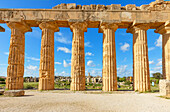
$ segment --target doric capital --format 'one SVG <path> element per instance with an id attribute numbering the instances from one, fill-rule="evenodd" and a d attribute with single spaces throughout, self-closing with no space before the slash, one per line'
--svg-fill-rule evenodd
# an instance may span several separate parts
<path id="1" fill-rule="evenodd" d="M 99 33 L 103 33 L 103 31 L 107 29 L 112 29 L 110 30 L 116 31 L 118 29 L 118 25 L 114 23 L 102 23 L 99 28 Z"/>
<path id="2" fill-rule="evenodd" d="M 170 21 L 167 21 L 167 22 L 160 26 L 155 30 L 155 33 L 163 34 L 168 33 L 170 33 Z"/>
<path id="3" fill-rule="evenodd" d="M 143 30 L 147 31 L 150 27 L 146 24 L 141 24 L 137 25 L 133 25 L 128 28 L 126 32 L 129 33 L 130 33 L 134 34 L 136 31 Z"/>
<path id="4" fill-rule="evenodd" d="M 30 28 L 26 23 L 22 22 L 10 22 L 6 24 L 8 25 L 7 26 L 11 29 L 17 29 L 24 33 L 27 32 L 32 32 L 31 26 Z"/>
<path id="5" fill-rule="evenodd" d="M 4 28 L 0 26 L 0 32 L 5 32 L 5 29 Z"/>
<path id="6" fill-rule="evenodd" d="M 81 31 L 87 32 L 87 23 L 85 22 L 74 22 L 72 23 L 73 22 L 69 23 L 71 31 L 75 30 L 73 29 L 79 30 L 83 30 Z"/>
<path id="7" fill-rule="evenodd" d="M 56 23 L 52 22 L 43 22 L 39 24 L 39 26 L 41 30 L 46 29 L 50 29 L 55 31 L 53 32 L 58 32 L 59 30 L 59 28 Z"/>

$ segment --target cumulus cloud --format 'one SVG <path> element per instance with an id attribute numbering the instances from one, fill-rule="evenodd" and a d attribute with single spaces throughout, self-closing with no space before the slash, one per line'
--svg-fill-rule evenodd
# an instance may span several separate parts
<path id="1" fill-rule="evenodd" d="M 157 62 L 156 66 L 161 66 L 162 64 L 162 59 L 158 59 L 158 64 Z"/>
<path id="2" fill-rule="evenodd" d="M 96 76 L 102 76 L 102 69 L 94 68 L 89 68 L 89 69 L 85 71 L 85 72 L 87 76 L 89 72 L 91 74 L 89 75 Z"/>
<path id="3" fill-rule="evenodd" d="M 27 70 L 31 70 L 34 71 L 38 70 L 38 67 L 36 66 L 30 65 L 26 67 Z"/>
<path id="4" fill-rule="evenodd" d="M 40 59 L 39 58 L 31 57 L 26 57 L 27 59 L 35 61 L 40 61 Z"/>
<path id="5" fill-rule="evenodd" d="M 124 52 L 129 50 L 130 46 L 128 43 L 126 43 L 119 48 Z"/>
<path id="6" fill-rule="evenodd" d="M 127 69 L 128 65 L 122 65 L 118 67 L 117 70 L 117 74 L 120 76 L 128 76 L 132 75 L 132 72 L 131 71 Z"/>
<path id="7" fill-rule="evenodd" d="M 63 61 L 63 66 L 66 67 L 72 66 L 71 65 L 71 63 L 67 63 L 64 59 Z"/>
<path id="8" fill-rule="evenodd" d="M 60 65 L 63 63 L 57 62 L 54 63 Z"/>
<path id="9" fill-rule="evenodd" d="M 5 55 L 9 55 L 9 52 L 4 52 Z"/>
<path id="10" fill-rule="evenodd" d="M 154 63 L 153 59 L 152 61 L 149 61 L 149 64 L 154 64 Z"/>
<path id="11" fill-rule="evenodd" d="M 85 42 L 84 46 L 85 44 L 85 47 L 92 47 L 90 43 L 91 42 Z"/>
<path id="12" fill-rule="evenodd" d="M 150 74 L 157 73 L 157 72 L 162 73 L 162 66 L 158 67 L 150 68 Z"/>
<path id="13" fill-rule="evenodd" d="M 90 60 L 87 62 L 87 66 L 91 67 L 95 67 L 96 66 L 92 60 Z"/>
<path id="14" fill-rule="evenodd" d="M 64 71 L 60 72 L 62 73 L 56 73 L 57 76 L 72 76 L 70 74 Z"/>
<path id="15" fill-rule="evenodd" d="M 155 49 L 155 47 L 152 47 L 148 48 L 148 51 L 151 51 Z"/>
<path id="16" fill-rule="evenodd" d="M 58 42 L 65 44 L 71 44 L 71 41 L 64 37 L 57 37 L 54 39 Z"/>
<path id="17" fill-rule="evenodd" d="M 95 55 L 89 52 L 88 52 L 84 55 L 89 56 L 93 56 Z"/>
<path id="18" fill-rule="evenodd" d="M 71 50 L 67 49 L 69 48 L 63 47 L 59 47 L 58 46 L 57 51 L 62 51 L 66 53 L 71 53 Z"/>
<path id="19" fill-rule="evenodd" d="M 155 45 L 158 47 L 162 47 L 162 36 L 161 34 L 157 40 L 156 39 Z"/>

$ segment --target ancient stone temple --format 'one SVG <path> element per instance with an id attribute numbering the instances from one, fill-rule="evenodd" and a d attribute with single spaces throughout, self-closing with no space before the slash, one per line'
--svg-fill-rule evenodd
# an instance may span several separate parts
<path id="1" fill-rule="evenodd" d="M 54 89 L 54 57 L 58 58 L 54 54 L 54 33 L 59 31 L 59 27 L 69 27 L 73 34 L 72 41 L 72 50 L 71 73 L 71 78 L 72 80 L 70 89 L 74 91 L 80 91 L 85 90 L 85 64 L 84 41 L 84 32 L 87 32 L 88 28 L 99 28 L 99 33 L 103 33 L 103 69 L 102 73 L 103 83 L 103 91 L 117 91 L 117 76 L 116 55 L 116 51 L 115 34 L 118 28 L 127 29 L 127 33 L 131 33 L 133 40 L 133 62 L 134 90 L 141 92 L 150 91 L 150 76 L 149 69 L 148 52 L 147 37 L 147 29 L 155 29 L 155 33 L 163 35 L 162 42 L 163 40 L 162 50 L 163 48 L 162 56 L 163 74 L 165 79 L 169 81 L 170 79 L 170 56 L 169 52 L 170 46 L 170 1 L 157 0 L 149 4 L 138 6 L 134 5 L 130 5 L 122 6 L 120 4 L 102 5 L 77 5 L 73 3 L 71 4 L 61 4 L 56 6 L 51 9 L 0 9 L 0 23 L 6 23 L 11 30 L 11 36 L 9 54 L 7 73 L 6 88 L 13 90 L 22 89 L 23 87 L 24 66 L 25 48 L 25 33 L 32 31 L 31 27 L 38 27 L 42 30 L 41 45 L 41 52 L 39 72 L 39 90 L 50 90 Z M 4 32 L 6 30 L 0 26 L 0 32 Z"/>

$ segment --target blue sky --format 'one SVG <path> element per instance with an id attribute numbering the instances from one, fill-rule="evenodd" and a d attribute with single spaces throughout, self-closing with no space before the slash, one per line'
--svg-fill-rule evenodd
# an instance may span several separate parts
<path id="1" fill-rule="evenodd" d="M 83 5 L 96 4 L 102 4 L 106 5 L 115 4 L 121 4 L 123 7 L 127 4 L 135 4 L 139 6 L 143 4 L 148 4 L 154 0 L 116 0 L 118 1 L 108 0 L 51 0 L 2 0 L 0 6 L 0 8 L 37 8 L 50 9 L 56 5 L 62 3 L 74 3 Z M 88 28 L 87 32 L 85 32 L 85 54 L 86 76 L 90 72 L 94 76 L 98 75 L 102 76 L 102 42 L 103 34 L 98 32 L 98 28 Z M 71 51 L 72 33 L 69 28 L 60 28 L 60 32 L 55 33 L 55 76 L 59 75 L 70 76 L 71 68 L 70 64 L 71 62 Z M 132 41 L 133 34 L 126 33 L 126 29 L 118 29 L 116 32 L 116 46 L 117 68 L 117 72 L 119 77 L 128 76 L 132 76 L 133 57 L 132 52 L 132 45 L 133 39 Z M 26 39 L 25 42 L 25 72 L 24 76 L 28 76 L 39 77 L 39 66 L 41 39 L 41 30 L 37 27 L 32 27 L 33 31 L 25 34 Z M 149 57 L 150 69 L 150 73 L 158 72 L 162 72 L 162 37 L 158 34 L 154 33 L 154 29 L 147 30 L 148 38 Z M 0 32 L 1 41 L 0 42 L 0 76 L 6 76 L 6 74 L 8 63 L 8 57 L 10 42 L 10 29 L 4 24 L 0 24 L 3 27 L 7 30 L 4 32 Z"/>

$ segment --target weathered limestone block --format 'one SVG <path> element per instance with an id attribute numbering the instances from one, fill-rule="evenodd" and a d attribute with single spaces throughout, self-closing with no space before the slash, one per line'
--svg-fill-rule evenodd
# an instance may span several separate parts
<path id="1" fill-rule="evenodd" d="M 111 4 L 110 10 L 121 10 L 121 4 Z"/>
<path id="2" fill-rule="evenodd" d="M 150 80 L 149 69 L 148 52 L 147 37 L 147 33 L 146 31 L 150 28 L 146 25 L 141 25 L 139 26 L 134 26 L 128 29 L 127 31 L 128 33 L 132 33 L 133 35 L 133 68 L 134 84 L 134 90 L 137 91 L 141 92 L 150 91 Z"/>
<path id="3" fill-rule="evenodd" d="M 125 6 L 126 10 L 136 10 L 136 5 L 130 4 L 129 4 Z"/>
<path id="4" fill-rule="evenodd" d="M 0 32 L 5 32 L 5 29 L 4 28 L 0 26 Z"/>
<path id="5" fill-rule="evenodd" d="M 8 26 L 11 30 L 11 36 L 9 52 L 8 63 L 9 64 L 7 70 L 6 87 L 6 88 L 10 90 L 14 90 L 23 89 L 23 84 L 24 66 L 25 48 L 25 32 L 29 32 L 33 30 L 30 27 L 24 23 L 8 22 L 10 23 L 7 23 Z"/>
<path id="6" fill-rule="evenodd" d="M 88 31 L 87 30 L 87 24 L 83 22 L 81 23 L 82 22 L 77 22 L 75 23 L 70 23 L 70 27 L 72 32 L 73 32 L 72 48 L 72 52 L 71 69 L 71 77 L 72 81 L 71 83 L 71 87 L 70 89 L 74 91 L 80 91 L 85 90 L 85 61 L 84 44 L 84 32 Z"/>
<path id="7" fill-rule="evenodd" d="M 74 3 L 69 3 L 71 4 L 67 4 L 67 9 L 76 9 L 76 4 Z"/>
<path id="8" fill-rule="evenodd" d="M 0 95 L 3 95 L 4 94 L 4 90 L 0 90 Z"/>
<path id="9" fill-rule="evenodd" d="M 82 8 L 84 10 L 90 10 L 90 5 L 83 5 Z"/>
<path id="10" fill-rule="evenodd" d="M 91 4 L 90 7 L 92 10 L 96 10 L 96 5 L 95 4 Z"/>
<path id="11" fill-rule="evenodd" d="M 115 40 L 115 31 L 117 30 L 118 26 L 115 24 L 104 24 L 100 26 L 103 33 L 103 88 L 102 90 L 107 92 L 108 91 L 116 91 L 117 89 L 117 76 L 116 61 L 116 57 Z"/>
<path id="12" fill-rule="evenodd" d="M 54 88 L 54 32 L 60 31 L 59 30 L 59 29 L 56 24 L 52 23 L 48 23 L 44 22 L 39 25 L 40 29 L 41 27 L 42 32 L 41 49 L 40 63 L 39 74 L 39 90 L 53 90 Z"/>
<path id="13" fill-rule="evenodd" d="M 4 96 L 13 97 L 24 96 L 25 92 L 24 90 L 9 90 L 4 92 Z"/>
<path id="14" fill-rule="evenodd" d="M 60 4 L 52 8 L 53 9 L 67 9 L 67 4 L 63 3 L 61 4 Z"/>
<path id="15" fill-rule="evenodd" d="M 141 5 L 140 8 L 140 10 L 144 11 L 145 10 L 149 10 L 149 6 L 151 5 Z"/>
<path id="16" fill-rule="evenodd" d="M 160 80 L 159 83 L 159 87 L 160 95 L 163 96 L 170 96 L 170 81 L 168 80 Z"/>
<path id="17" fill-rule="evenodd" d="M 158 33 L 162 34 L 162 66 L 163 78 L 167 80 L 170 80 L 170 53 L 169 55 L 170 49 L 170 23 L 168 20 L 167 22 L 155 30 L 156 33 Z"/>
<path id="18" fill-rule="evenodd" d="M 105 5 L 101 5 L 99 3 L 96 7 L 96 11 L 97 10 L 101 11 L 106 10 L 106 6 Z"/>

